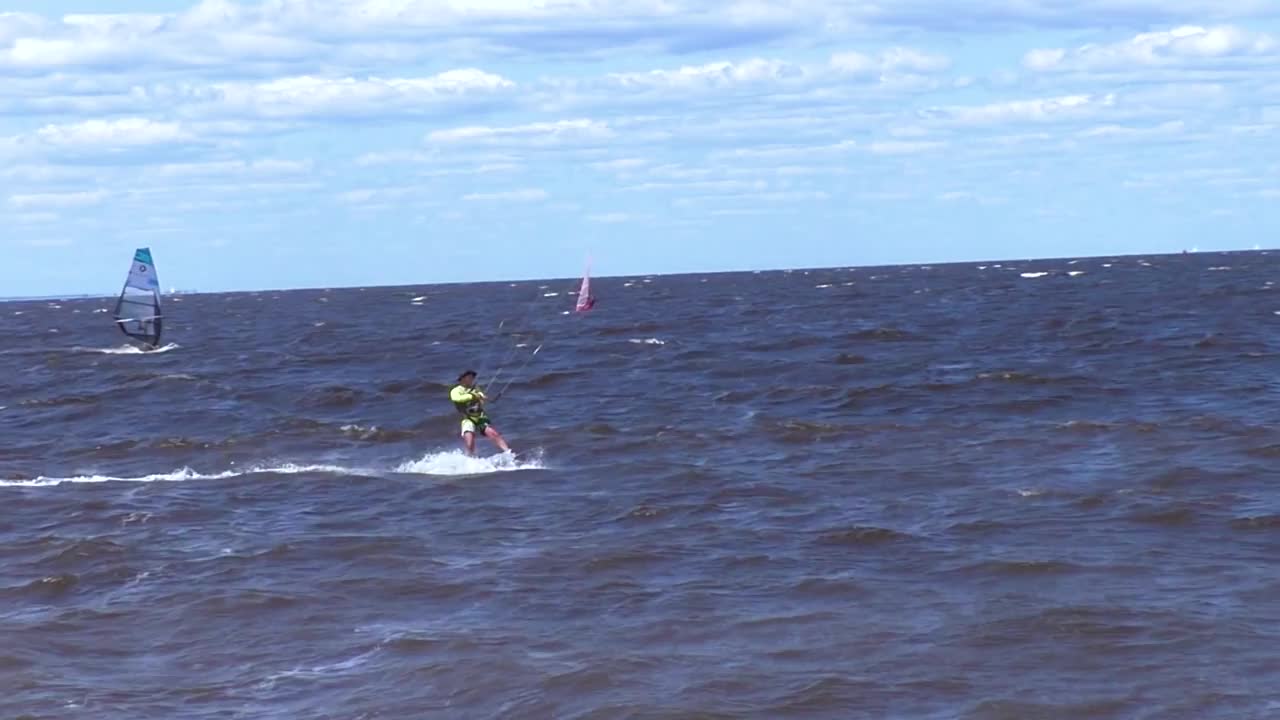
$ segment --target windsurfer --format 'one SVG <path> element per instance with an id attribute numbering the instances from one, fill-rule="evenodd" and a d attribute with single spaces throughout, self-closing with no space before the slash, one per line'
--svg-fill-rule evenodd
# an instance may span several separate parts
<path id="1" fill-rule="evenodd" d="M 482 390 L 474 385 L 477 375 L 474 370 L 467 370 L 458 377 L 457 384 L 450 389 L 450 399 L 463 418 L 461 422 L 461 433 L 468 455 L 475 455 L 475 437 L 477 433 L 485 435 L 504 452 L 510 452 L 510 448 L 500 433 L 491 424 L 484 407 L 486 397 Z"/>

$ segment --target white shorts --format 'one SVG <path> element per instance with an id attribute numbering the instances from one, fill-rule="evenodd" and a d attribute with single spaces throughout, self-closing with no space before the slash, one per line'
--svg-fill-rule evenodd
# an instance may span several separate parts
<path id="1" fill-rule="evenodd" d="M 476 423 L 472 420 L 468 418 L 461 421 L 461 434 L 465 436 L 466 433 L 474 433 L 478 435 L 484 435 L 486 429 L 491 425 L 486 421 L 481 421 L 478 429 Z"/>

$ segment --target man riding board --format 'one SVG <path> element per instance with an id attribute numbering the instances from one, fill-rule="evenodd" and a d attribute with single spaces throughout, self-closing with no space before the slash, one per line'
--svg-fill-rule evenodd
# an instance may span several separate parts
<path id="1" fill-rule="evenodd" d="M 477 433 L 485 435 L 504 452 L 510 452 L 510 448 L 500 433 L 492 426 L 484 408 L 486 397 L 482 390 L 475 386 L 476 374 L 475 370 L 468 370 L 458 377 L 457 384 L 450 389 L 450 399 L 463 418 L 461 422 L 461 433 L 468 455 L 475 455 L 475 437 Z"/>

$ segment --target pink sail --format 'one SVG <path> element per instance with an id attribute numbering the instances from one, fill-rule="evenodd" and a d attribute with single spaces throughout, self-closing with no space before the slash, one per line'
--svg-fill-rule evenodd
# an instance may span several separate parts
<path id="1" fill-rule="evenodd" d="M 584 312 L 592 309 L 595 303 L 595 299 L 591 294 L 589 270 L 583 276 L 575 308 L 575 312 Z"/>

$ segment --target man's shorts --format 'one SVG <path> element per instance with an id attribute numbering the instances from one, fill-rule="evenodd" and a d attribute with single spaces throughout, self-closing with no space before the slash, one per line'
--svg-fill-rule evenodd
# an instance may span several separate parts
<path id="1" fill-rule="evenodd" d="M 477 435 L 484 435 L 486 430 L 489 425 L 489 420 L 486 418 L 464 418 L 461 422 L 461 434 L 464 435 L 469 432 L 475 433 Z"/>

